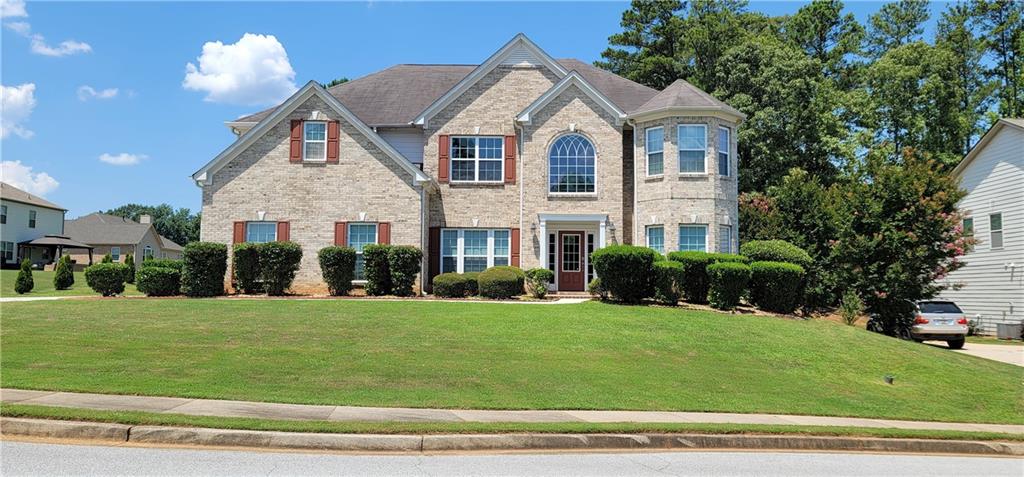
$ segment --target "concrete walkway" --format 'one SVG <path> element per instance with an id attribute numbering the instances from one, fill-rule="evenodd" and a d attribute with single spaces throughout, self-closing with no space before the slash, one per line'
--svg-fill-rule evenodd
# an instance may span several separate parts
<path id="1" fill-rule="evenodd" d="M 48 296 L 44 297 L 40 296 L 34 297 L 0 297 L 0 303 L 9 302 L 21 302 L 44 301 L 49 301 L 71 299 L 91 298 L 88 296 Z"/>
<path id="2" fill-rule="evenodd" d="M 435 299 L 429 300 L 410 298 L 389 297 L 375 298 L 369 298 L 347 297 L 341 298 L 325 296 L 295 296 L 277 297 L 255 296 L 223 296 L 210 299 L 229 300 L 289 300 L 308 301 L 325 300 L 348 301 L 405 301 L 465 303 L 496 304 L 547 305 L 577 304 L 591 301 L 590 297 L 573 296 L 557 297 L 553 300 L 497 300 L 475 299 Z M 48 301 L 74 299 L 100 299 L 98 295 L 91 296 L 60 296 L 38 297 L 0 297 L 0 303 L 16 302 Z M 132 296 L 121 296 L 116 298 L 127 298 L 140 299 L 148 297 L 136 295 Z"/>
<path id="3" fill-rule="evenodd" d="M 961 353 L 1024 367 L 1024 345 L 985 344 L 966 342 L 962 350 L 955 350 Z"/>
<path id="4" fill-rule="evenodd" d="M 183 398 L 112 395 L 7 389 L 0 389 L 0 402 L 11 403 L 106 410 L 141 411 L 173 414 L 294 420 L 437 422 L 570 422 L 607 423 L 633 422 L 638 423 L 702 423 L 836 426 L 934 430 L 975 431 L 1024 434 L 1024 425 L 905 421 L 880 419 L 787 415 L 651 411 L 540 410 L 534 411 L 468 410 L 364 407 L 290 404 Z"/>

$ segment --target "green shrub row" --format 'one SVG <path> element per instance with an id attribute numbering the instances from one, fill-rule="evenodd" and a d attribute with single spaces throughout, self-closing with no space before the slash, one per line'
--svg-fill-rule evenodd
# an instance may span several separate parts
<path id="1" fill-rule="evenodd" d="M 375 296 L 387 295 L 406 296 L 413 296 L 413 287 L 422 262 L 422 252 L 416 247 L 410 246 L 377 244 L 364 246 L 363 251 L 364 266 L 365 290 L 368 295 Z"/>
<path id="2" fill-rule="evenodd" d="M 793 313 L 801 303 L 803 283 L 805 272 L 804 268 L 798 265 L 790 263 L 769 261 L 759 261 L 751 264 L 751 279 L 750 296 L 753 303 L 760 308 L 779 313 Z"/>
<path id="3" fill-rule="evenodd" d="M 553 274 L 548 269 L 532 269 L 527 273 L 517 267 L 509 266 L 495 266 L 480 272 L 457 273 L 451 272 L 437 275 L 432 280 L 433 294 L 438 297 L 447 298 L 460 298 L 477 295 L 493 299 L 507 299 L 523 295 L 527 276 L 532 276 L 535 284 L 539 286 L 547 279 L 549 284 Z M 541 298 L 545 295 L 535 290 L 530 290 L 533 295 Z M 543 293 L 547 293 L 545 285 Z"/>
<path id="4" fill-rule="evenodd" d="M 356 252 L 354 248 L 349 247 L 331 246 L 321 249 L 318 253 L 318 259 L 321 269 L 322 276 L 332 296 L 345 296 L 351 291 L 355 273 Z"/>

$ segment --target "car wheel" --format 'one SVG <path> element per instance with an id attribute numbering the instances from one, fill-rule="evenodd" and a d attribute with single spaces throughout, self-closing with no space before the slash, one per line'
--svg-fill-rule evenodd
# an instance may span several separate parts
<path id="1" fill-rule="evenodd" d="M 909 341 L 913 339 L 909 329 L 905 328 L 902 329 L 897 332 L 897 335 L 900 339 Z"/>
<path id="2" fill-rule="evenodd" d="M 962 349 L 965 343 L 965 339 L 964 338 L 960 338 L 960 339 L 953 340 L 949 340 L 947 341 L 947 345 L 949 349 Z"/>

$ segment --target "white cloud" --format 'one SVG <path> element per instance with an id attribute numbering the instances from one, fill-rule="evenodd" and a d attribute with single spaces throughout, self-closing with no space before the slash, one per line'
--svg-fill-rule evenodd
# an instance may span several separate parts
<path id="1" fill-rule="evenodd" d="M 0 0 L 0 17 L 4 18 L 15 17 L 26 17 L 27 13 L 25 8 L 25 4 L 24 0 Z"/>
<path id="2" fill-rule="evenodd" d="M 32 136 L 33 132 L 27 129 L 23 124 L 30 116 L 36 104 L 34 95 L 35 83 L 26 83 L 18 86 L 8 86 L 0 85 L 0 138 L 6 138 L 12 133 L 26 139 Z"/>
<path id="3" fill-rule="evenodd" d="M 197 67 L 193 62 L 186 65 L 186 75 L 182 84 L 185 89 L 206 92 L 204 101 L 252 106 L 275 104 L 285 99 L 297 90 L 294 80 L 295 73 L 291 66 L 285 49 L 275 36 L 246 33 L 237 43 L 226 45 L 219 41 L 204 43 Z"/>
<path id="4" fill-rule="evenodd" d="M 3 161 L 0 164 L 0 179 L 18 188 L 33 194 L 42 196 L 54 190 L 59 186 L 59 182 L 44 172 L 34 173 L 32 167 L 24 165 L 19 161 Z"/>
<path id="5" fill-rule="evenodd" d="M 105 153 L 99 156 L 99 161 L 109 164 L 119 166 L 131 166 L 137 164 L 149 156 L 138 154 L 121 153 L 116 155 Z"/>
<path id="6" fill-rule="evenodd" d="M 73 40 L 66 40 L 55 46 L 50 46 L 43 35 L 31 33 L 31 23 L 22 21 L 4 23 L 7 28 L 30 40 L 31 51 L 36 54 L 47 56 L 58 57 L 91 52 L 92 48 L 89 44 Z M 2 17 L 27 17 L 24 1 L 17 1 L 2 0 Z"/>
<path id="7" fill-rule="evenodd" d="M 109 88 L 98 91 L 92 87 L 87 85 L 78 87 L 77 94 L 80 101 L 86 101 L 90 99 L 111 99 L 116 97 L 119 92 L 118 88 Z"/>
<path id="8" fill-rule="evenodd" d="M 29 36 L 31 29 L 31 25 L 27 22 L 23 22 L 20 21 L 16 22 L 8 22 L 4 25 L 9 29 L 20 35 L 25 36 Z"/>

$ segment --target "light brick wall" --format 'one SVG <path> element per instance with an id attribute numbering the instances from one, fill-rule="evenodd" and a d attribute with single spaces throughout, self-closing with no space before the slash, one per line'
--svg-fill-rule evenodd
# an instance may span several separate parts
<path id="1" fill-rule="evenodd" d="M 334 244 L 334 221 L 358 222 L 360 213 L 366 213 L 366 222 L 388 222 L 392 224 L 391 243 L 422 247 L 419 188 L 414 185 L 412 176 L 344 119 L 335 116 L 332 108 L 314 96 L 213 175 L 213 184 L 203 188 L 201 239 L 230 245 L 233 237 L 233 221 L 257 221 L 257 211 L 266 211 L 265 221 L 290 221 L 290 239 L 303 247 L 303 259 L 292 290 L 303 292 L 326 292 L 317 260 L 318 249 Z M 319 111 L 328 120 L 340 120 L 340 164 L 293 164 L 289 162 L 290 119 L 309 119 L 312 111 Z"/>

